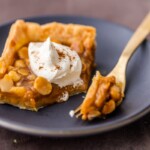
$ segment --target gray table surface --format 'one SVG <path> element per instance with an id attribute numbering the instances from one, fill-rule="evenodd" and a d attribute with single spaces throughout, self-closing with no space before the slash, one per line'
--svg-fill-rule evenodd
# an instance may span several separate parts
<path id="1" fill-rule="evenodd" d="M 100 18 L 121 24 L 127 26 L 132 29 L 135 29 L 142 19 L 150 9 L 150 0 L 0 0 L 0 24 L 2 24 L 15 19 L 34 16 L 51 15 L 59 15 L 57 14 L 85 16 Z M 53 138 L 35 137 L 14 132 L 0 127 L 0 150 L 43 150 L 47 149 L 56 150 L 115 150 L 150 150 L 150 114 L 148 114 L 136 122 L 129 125 L 110 132 L 93 136 L 78 138 L 72 138 L 60 139 L 58 138 L 52 139 Z"/>

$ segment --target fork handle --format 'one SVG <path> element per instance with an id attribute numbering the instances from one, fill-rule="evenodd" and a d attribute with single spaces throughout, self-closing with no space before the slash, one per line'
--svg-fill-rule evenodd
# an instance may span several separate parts
<path id="1" fill-rule="evenodd" d="M 118 62 L 120 64 L 124 64 L 126 66 L 133 53 L 134 53 L 136 49 L 148 35 L 150 32 L 150 11 L 147 16 L 144 19 L 135 32 L 132 36 L 131 38 L 124 49 L 122 53 Z"/>
<path id="2" fill-rule="evenodd" d="M 124 49 L 116 65 L 112 71 L 108 74 L 108 76 L 115 75 L 113 76 L 117 76 L 117 78 L 118 82 L 122 82 L 122 92 L 124 92 L 126 84 L 126 70 L 127 64 L 132 55 L 135 51 L 136 49 L 148 35 L 150 32 L 150 11 L 147 16 L 144 19 L 135 32 L 132 36 L 131 38 Z"/>

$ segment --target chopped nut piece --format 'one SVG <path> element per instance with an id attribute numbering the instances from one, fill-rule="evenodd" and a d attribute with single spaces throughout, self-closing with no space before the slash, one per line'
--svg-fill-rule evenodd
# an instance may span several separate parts
<path id="1" fill-rule="evenodd" d="M 18 74 L 19 73 L 24 76 L 27 76 L 29 74 L 29 70 L 25 69 L 26 68 L 22 68 L 18 70 Z"/>
<path id="2" fill-rule="evenodd" d="M 34 84 L 34 88 L 42 95 L 46 95 L 50 94 L 52 90 L 52 86 L 51 83 L 48 82 L 45 78 L 41 77 L 37 77 L 35 80 Z"/>
<path id="3" fill-rule="evenodd" d="M 121 98 L 122 93 L 121 95 L 121 90 L 117 85 L 113 85 L 115 86 L 112 86 L 110 90 L 110 94 L 113 100 L 114 99 L 115 101 L 119 101 Z"/>
<path id="4" fill-rule="evenodd" d="M 115 110 L 115 104 L 114 100 L 111 100 L 107 102 L 104 106 L 102 110 L 102 113 L 106 115 L 107 114 L 109 114 Z"/>
<path id="5" fill-rule="evenodd" d="M 18 52 L 18 56 L 22 59 L 27 59 L 28 57 L 28 51 L 27 47 L 22 47 Z"/>
<path id="6" fill-rule="evenodd" d="M 97 89 L 96 96 L 95 105 L 99 108 L 101 108 L 102 107 L 104 103 L 107 99 L 109 95 L 108 96 L 109 91 L 110 83 L 101 83 L 100 85 L 99 83 L 98 91 Z"/>
<path id="7" fill-rule="evenodd" d="M 9 75 L 7 73 L 4 77 L 4 79 L 3 77 L 0 81 L 0 88 L 2 92 L 9 92 L 9 91 L 13 85 L 13 81 Z"/>
<path id="8" fill-rule="evenodd" d="M 10 89 L 10 93 L 12 93 L 20 97 L 23 97 L 25 94 L 27 90 L 23 87 L 13 87 Z"/>
<path id="9" fill-rule="evenodd" d="M 7 74 L 12 78 L 12 80 L 16 82 L 20 80 L 21 78 L 21 76 L 15 71 L 11 71 Z"/>
<path id="10" fill-rule="evenodd" d="M 31 75 L 27 76 L 27 79 L 31 80 L 35 80 L 36 76 L 33 74 L 29 74 Z"/>
<path id="11" fill-rule="evenodd" d="M 19 59 L 21 60 L 16 60 L 14 66 L 17 67 L 26 67 L 26 66 L 23 60 Z"/>
<path id="12" fill-rule="evenodd" d="M 12 66 L 9 66 L 8 69 L 8 71 L 15 70 L 16 70 L 16 68 Z"/>
<path id="13" fill-rule="evenodd" d="M 87 117 L 88 117 L 88 120 L 92 120 L 97 117 L 101 116 L 101 112 L 97 110 L 94 110 L 90 112 Z M 83 118 L 82 118 L 83 120 L 85 119 Z"/>
<path id="14" fill-rule="evenodd" d="M 21 86 L 22 82 L 20 81 L 16 83 L 16 86 Z"/>

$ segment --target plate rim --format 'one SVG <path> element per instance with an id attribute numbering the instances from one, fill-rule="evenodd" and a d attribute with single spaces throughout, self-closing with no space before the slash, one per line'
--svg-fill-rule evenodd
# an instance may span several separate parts
<path id="1" fill-rule="evenodd" d="M 52 137 L 79 137 L 89 135 L 98 134 L 114 130 L 120 128 L 124 126 L 132 123 L 139 119 L 150 112 L 150 108 L 148 105 L 147 107 L 139 112 L 130 117 L 123 120 L 120 120 L 116 125 L 116 123 L 111 125 L 105 126 L 99 127 L 101 128 L 95 127 L 87 131 L 88 130 L 77 130 L 79 131 L 73 130 L 41 130 L 41 128 L 37 128 L 29 126 L 19 126 L 22 124 L 18 124 L 12 121 L 8 121 L 0 118 L 0 126 L 5 128 L 11 130 L 22 133 L 27 134 L 39 136 Z M 121 24 L 106 20 L 92 17 L 79 16 L 63 15 L 45 15 L 43 16 L 37 16 L 22 18 L 24 20 L 31 21 L 37 19 L 39 20 L 43 18 L 70 18 L 75 19 L 73 18 L 80 19 L 78 18 L 83 19 L 81 18 L 98 21 L 102 21 L 102 22 L 123 28 L 133 33 L 133 30 Z M 11 25 L 17 18 L 6 23 L 0 25 L 0 29 L 3 27 Z M 148 42 L 147 40 L 148 44 L 150 44 L 149 40 Z"/>
<path id="2" fill-rule="evenodd" d="M 41 130 L 41 128 L 33 128 L 26 126 L 27 127 L 21 126 L 19 125 L 21 124 L 16 124 L 11 121 L 9 122 L 5 121 L 5 119 L 0 119 L 0 126 L 5 128 L 9 130 L 12 130 L 17 132 L 26 134 L 31 135 L 37 136 L 50 137 L 56 137 L 61 138 L 66 137 L 77 137 L 93 135 L 99 134 L 115 130 L 116 129 L 118 129 L 122 127 L 130 124 L 136 121 L 150 112 L 150 107 L 146 107 L 144 110 L 126 119 L 120 121 L 116 123 L 111 125 L 100 127 L 101 128 L 96 127 L 92 129 L 88 130 L 77 130 L 79 131 L 73 130 Z"/>

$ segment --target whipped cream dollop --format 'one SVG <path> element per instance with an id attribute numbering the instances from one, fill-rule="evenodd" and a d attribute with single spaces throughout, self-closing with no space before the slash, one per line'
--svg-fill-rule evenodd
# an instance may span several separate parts
<path id="1" fill-rule="evenodd" d="M 59 44 L 56 43 L 51 41 L 49 37 L 45 42 L 32 42 L 29 44 L 29 48 L 28 50 L 30 66 L 33 73 L 38 76 L 41 76 L 47 79 L 49 82 L 54 83 L 62 87 L 73 84 L 75 86 L 83 83 L 82 79 L 80 77 L 82 68 L 82 64 L 79 56 L 76 51 L 71 50 L 69 47 Z"/>

